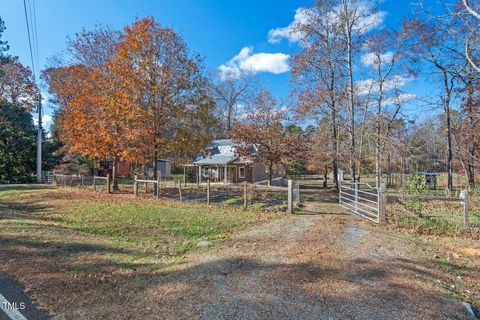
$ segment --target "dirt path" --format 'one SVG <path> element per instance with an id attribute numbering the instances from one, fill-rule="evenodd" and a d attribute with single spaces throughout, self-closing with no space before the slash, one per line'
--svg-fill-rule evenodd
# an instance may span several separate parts
<path id="1" fill-rule="evenodd" d="M 97 237 L 63 228 L 53 230 L 49 224 L 42 224 L 40 233 L 26 245 L 15 246 L 5 239 L 0 254 L 0 270 L 14 277 L 34 300 L 57 319 L 471 319 L 460 302 L 448 297 L 442 286 L 445 282 L 444 274 L 432 254 L 422 252 L 409 237 L 398 235 L 339 211 L 338 205 L 332 202 L 316 207 L 310 203 L 302 215 L 289 215 L 238 233 L 229 240 L 216 242 L 212 247 L 202 248 L 178 261 L 168 261 L 154 266 L 117 268 L 106 260 L 100 260 L 97 268 L 84 270 L 72 265 L 71 256 L 46 250 L 53 243 L 60 247 L 63 238 L 68 237 L 70 246 L 82 252 L 93 252 L 106 249 Z"/>
<path id="2" fill-rule="evenodd" d="M 280 220 L 245 232 L 224 244 L 191 257 L 192 261 L 168 274 L 155 285 L 155 300 L 162 305 L 162 314 L 182 318 L 186 316 L 205 319 L 457 319 L 470 319 L 461 303 L 447 298 L 435 285 L 439 275 L 428 267 L 430 261 L 423 259 L 407 240 L 387 234 L 350 216 L 304 215 Z"/>

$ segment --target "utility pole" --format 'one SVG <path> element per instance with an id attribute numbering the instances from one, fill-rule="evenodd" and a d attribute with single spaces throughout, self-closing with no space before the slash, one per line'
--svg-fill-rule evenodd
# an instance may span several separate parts
<path id="1" fill-rule="evenodd" d="M 42 128 L 42 109 L 41 94 L 39 94 L 38 109 L 38 121 L 37 142 L 37 149 L 36 166 L 37 179 L 36 177 L 37 184 L 42 182 Z"/>

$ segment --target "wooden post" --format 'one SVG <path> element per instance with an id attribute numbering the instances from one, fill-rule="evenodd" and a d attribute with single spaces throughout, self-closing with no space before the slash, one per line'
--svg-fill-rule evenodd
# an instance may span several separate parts
<path id="1" fill-rule="evenodd" d="M 180 181 L 179 182 L 179 187 L 178 185 L 179 193 L 179 199 L 181 203 L 182 201 L 182 185 Z"/>
<path id="2" fill-rule="evenodd" d="M 96 191 L 96 182 L 94 174 L 93 176 L 93 180 L 92 184 L 93 186 L 93 190 Z"/>
<path id="3" fill-rule="evenodd" d="M 244 210 L 247 210 L 247 183 L 245 180 L 243 183 L 244 202 Z"/>
<path id="4" fill-rule="evenodd" d="M 138 183 L 137 179 L 138 181 L 138 177 L 136 174 L 134 177 L 134 193 L 137 198 L 138 196 Z"/>
<path id="5" fill-rule="evenodd" d="M 108 172 L 107 177 L 106 185 L 107 187 L 107 193 L 111 193 L 111 186 L 110 179 L 110 175 Z"/>
<path id="6" fill-rule="evenodd" d="M 201 174 L 202 168 L 199 164 L 198 169 L 198 177 L 197 184 L 199 184 L 203 181 L 201 181 L 202 176 Z"/>
<path id="7" fill-rule="evenodd" d="M 207 205 L 210 205 L 210 177 L 208 177 L 207 182 Z"/>
<path id="8" fill-rule="evenodd" d="M 156 197 L 157 199 L 159 198 L 161 185 L 160 186 L 161 181 L 160 183 L 160 179 L 161 178 L 157 177 L 156 193 Z"/>
<path id="9" fill-rule="evenodd" d="M 287 200 L 288 204 L 287 211 L 290 215 L 291 214 L 293 213 L 293 182 L 290 178 L 288 181 L 288 187 Z"/>
<path id="10" fill-rule="evenodd" d="M 184 168 L 183 172 L 184 170 L 183 178 L 183 182 L 185 189 L 186 187 L 186 168 L 184 165 L 183 170 Z"/>
<path id="11" fill-rule="evenodd" d="M 224 172 L 224 187 L 227 183 L 227 173 L 228 165 L 225 165 Z"/>
<path id="12" fill-rule="evenodd" d="M 379 212 L 379 222 L 382 223 L 386 223 L 386 216 L 387 196 L 387 187 L 386 183 L 381 183 L 378 192 L 379 192 L 379 196 L 378 200 L 379 202 L 378 206 Z"/>
<path id="13" fill-rule="evenodd" d="M 464 228 L 467 229 L 469 228 L 468 209 L 468 201 L 469 199 L 468 190 L 464 190 L 463 193 L 463 197 L 464 215 Z"/>
<path id="14" fill-rule="evenodd" d="M 196 181 L 196 185 L 198 189 L 200 181 L 200 176 L 199 176 L 200 174 L 199 172 L 195 172 Z M 196 170 L 199 170 L 199 167 L 196 167 Z"/>

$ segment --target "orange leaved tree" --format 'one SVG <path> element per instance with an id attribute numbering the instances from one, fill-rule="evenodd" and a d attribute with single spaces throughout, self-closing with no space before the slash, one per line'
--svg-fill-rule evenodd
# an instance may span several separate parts
<path id="1" fill-rule="evenodd" d="M 155 178 L 157 174 L 157 157 L 187 158 L 197 154 L 210 139 L 213 126 L 213 101 L 207 94 L 207 81 L 203 73 L 202 62 L 198 55 L 190 55 L 187 47 L 180 35 L 170 28 L 164 28 L 152 18 L 144 18 L 125 28 L 118 49 L 115 61 L 116 72 L 127 82 L 126 90 L 141 110 L 147 114 L 145 125 L 151 134 L 147 136 L 152 152 L 149 159 L 153 160 Z"/>
<path id="2" fill-rule="evenodd" d="M 68 65 L 46 69 L 44 73 L 49 84 L 49 90 L 55 97 L 60 106 L 59 119 L 62 128 L 61 137 L 68 149 L 72 152 L 95 158 L 108 158 L 113 160 L 113 173 L 114 189 L 118 189 L 117 178 L 118 164 L 121 159 L 140 162 L 145 160 L 150 151 L 149 146 L 146 142 L 150 132 L 144 125 L 144 120 L 148 114 L 135 101 L 126 90 L 127 83 L 121 74 L 116 73 L 115 61 L 116 47 L 120 39 L 118 33 L 99 27 L 95 30 L 90 32 L 84 31 L 68 44 L 74 58 Z"/>
<path id="3" fill-rule="evenodd" d="M 239 156 L 246 158 L 256 163 L 260 163 L 266 166 L 268 170 L 268 180 L 271 186 L 274 170 L 282 166 L 286 166 L 291 160 L 302 158 L 305 149 L 302 139 L 287 132 L 283 123 L 286 119 L 286 113 L 282 110 L 275 107 L 276 102 L 268 91 L 261 91 L 254 102 L 255 110 L 247 116 L 244 122 L 233 128 L 232 137 L 238 146 L 236 150 Z"/>

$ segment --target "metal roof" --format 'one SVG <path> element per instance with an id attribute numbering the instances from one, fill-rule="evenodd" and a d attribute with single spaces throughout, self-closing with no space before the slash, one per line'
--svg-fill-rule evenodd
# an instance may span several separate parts
<path id="1" fill-rule="evenodd" d="M 199 165 L 225 165 L 235 160 L 235 157 L 233 156 L 224 155 L 220 154 L 214 154 L 216 155 L 209 156 L 199 160 L 195 161 L 194 164 Z"/>
<path id="2" fill-rule="evenodd" d="M 235 152 L 236 143 L 231 139 L 220 139 L 213 141 L 205 147 L 210 150 L 211 156 L 203 157 L 199 155 L 194 163 L 196 165 L 225 165 L 230 163 L 234 161 L 239 164 L 246 163 L 252 163 L 243 157 L 238 158 Z M 254 146 L 251 153 L 256 154 L 257 150 Z"/>
<path id="3" fill-rule="evenodd" d="M 438 173 L 430 172 L 416 172 L 416 174 L 423 175 L 436 175 L 434 176 L 438 175 Z"/>

